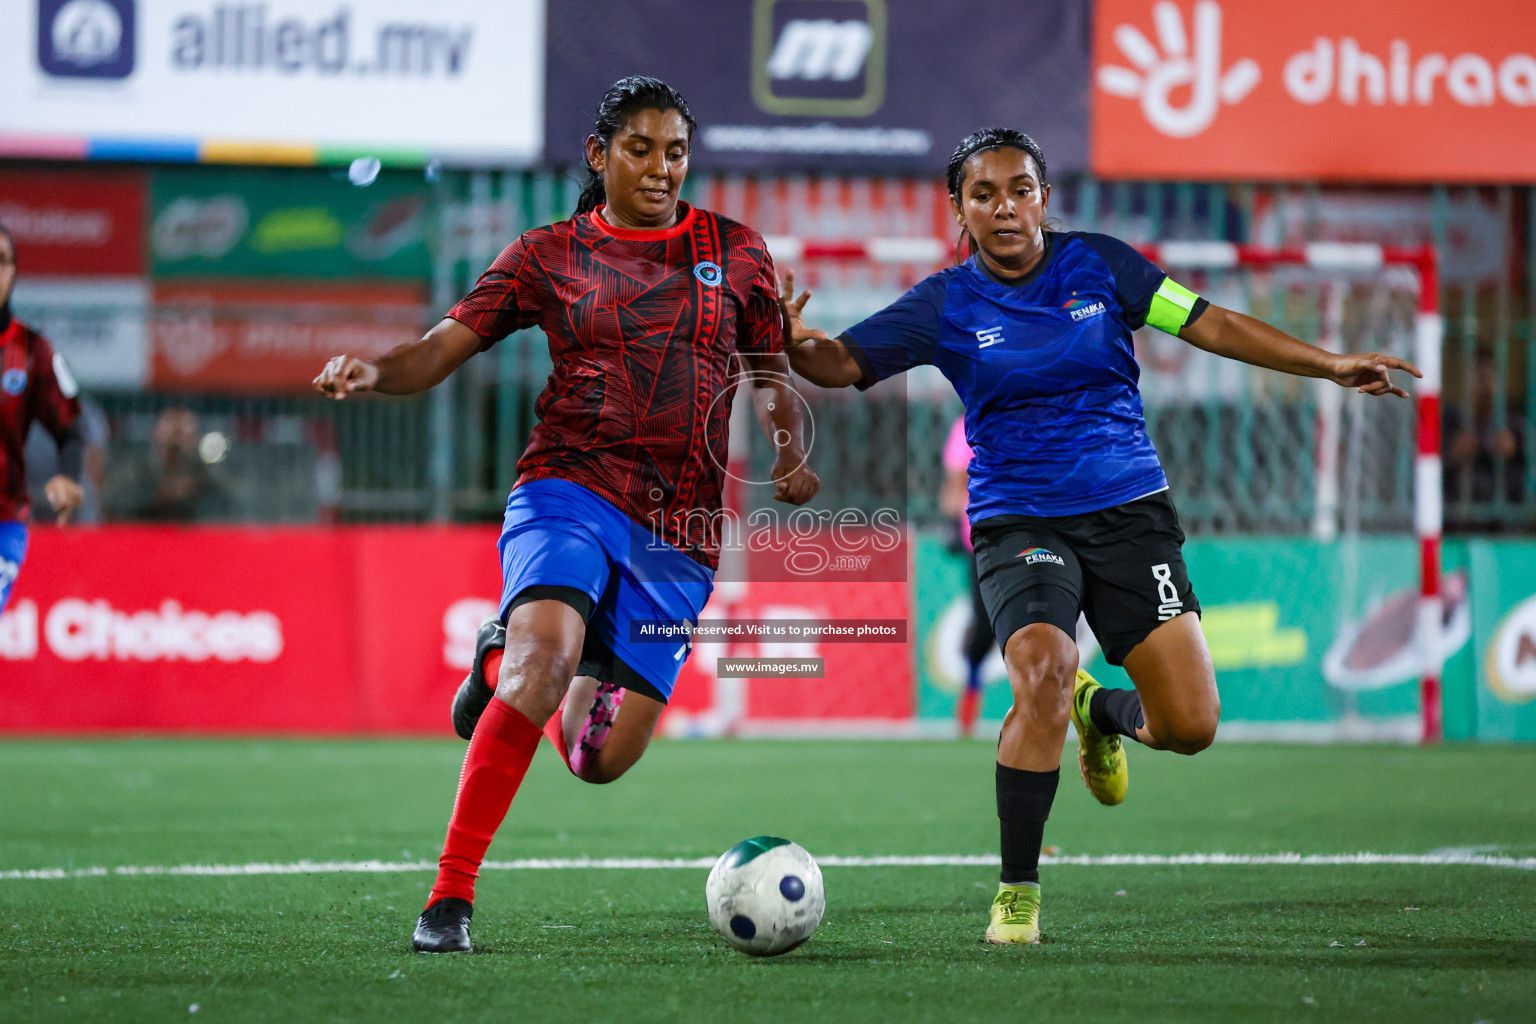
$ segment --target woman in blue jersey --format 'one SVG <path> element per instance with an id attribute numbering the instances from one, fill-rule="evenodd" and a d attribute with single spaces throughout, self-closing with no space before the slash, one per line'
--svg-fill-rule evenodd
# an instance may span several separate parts
<path id="1" fill-rule="evenodd" d="M 968 508 L 980 587 L 1007 666 L 1015 701 L 1000 733 L 996 773 L 1003 873 L 985 939 L 997 943 L 1038 943 L 1040 902 L 1038 859 L 1069 720 L 1079 733 L 1079 769 L 1092 794 L 1105 805 L 1123 800 L 1129 775 L 1120 737 L 1190 755 L 1212 743 L 1220 712 L 1213 665 L 1197 620 L 1199 608 L 1181 554 L 1183 536 L 1156 451 L 1145 429 L 1131 332 L 1148 323 L 1210 352 L 1292 374 L 1325 378 L 1365 394 L 1406 396 L 1387 376 L 1391 368 L 1419 374 L 1408 362 L 1382 354 L 1342 355 L 1311 346 L 1250 317 L 1210 304 L 1173 280 L 1126 244 L 1106 235 L 1045 230 L 1050 195 L 1045 158 L 1032 138 L 1016 131 L 989 128 L 965 138 L 948 164 L 948 187 L 955 219 L 968 237 L 970 259 L 927 278 L 891 305 L 833 339 L 802 324 L 807 292 L 797 297 L 789 274 L 780 294 L 791 329 L 790 362 L 795 371 L 819 386 L 865 388 L 919 364 L 934 364 L 950 379 L 965 406 L 966 437 L 971 447 Z M 1113 664 L 1125 666 L 1135 690 L 1104 689 L 1079 669 L 1073 628 L 1081 609 Z"/>

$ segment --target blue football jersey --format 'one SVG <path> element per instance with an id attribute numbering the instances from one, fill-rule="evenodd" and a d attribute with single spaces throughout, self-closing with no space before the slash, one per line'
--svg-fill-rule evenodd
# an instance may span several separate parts
<path id="1" fill-rule="evenodd" d="M 1046 250 L 1038 266 L 1025 277 L 1009 284 L 996 280 L 972 259 L 929 276 L 896 302 L 846 331 L 841 338 L 863 370 L 860 390 L 920 364 L 933 364 L 951 381 L 964 404 L 966 437 L 971 446 L 968 515 L 973 523 L 994 515 L 1064 516 L 1105 509 L 1167 488 L 1167 481 L 1145 425 L 1131 332 L 1148 322 L 1175 332 L 1206 306 L 1130 246 L 1105 234 L 1044 232 Z"/>

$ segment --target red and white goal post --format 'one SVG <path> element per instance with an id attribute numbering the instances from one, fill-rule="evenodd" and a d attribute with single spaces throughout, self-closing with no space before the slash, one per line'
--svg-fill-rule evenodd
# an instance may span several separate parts
<path id="1" fill-rule="evenodd" d="M 1415 633 L 1421 646 L 1421 742 L 1436 743 L 1443 737 L 1442 686 L 1444 655 L 1442 647 L 1443 612 L 1441 582 L 1442 477 L 1440 413 L 1441 357 L 1444 328 L 1439 305 L 1439 259 L 1434 246 L 1397 247 L 1368 244 L 1322 242 L 1279 248 L 1195 240 L 1144 246 L 1140 250 L 1158 265 L 1173 274 L 1180 270 L 1267 269 L 1288 266 L 1302 267 L 1322 274 L 1378 271 L 1391 266 L 1414 270 L 1417 286 L 1413 360 L 1424 376 L 1414 383 L 1417 445 L 1414 480 L 1414 520 L 1420 555 L 1420 595 Z M 951 244 L 943 239 L 915 237 L 836 240 L 771 237 L 765 240 L 778 265 L 791 267 L 804 260 L 846 260 L 872 263 L 943 266 L 953 255 Z"/>

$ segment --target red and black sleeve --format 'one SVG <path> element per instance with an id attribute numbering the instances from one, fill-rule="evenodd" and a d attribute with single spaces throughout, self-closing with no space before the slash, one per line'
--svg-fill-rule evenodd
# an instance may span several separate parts
<path id="1" fill-rule="evenodd" d="M 766 356 L 784 352 L 783 336 L 784 328 L 779 302 L 778 283 L 772 258 L 760 236 L 753 239 L 761 247 L 758 270 L 746 300 L 742 328 L 737 337 L 737 350 L 749 355 Z"/>
<path id="2" fill-rule="evenodd" d="M 473 289 L 448 312 L 448 317 L 465 324 L 483 339 L 486 348 L 510 334 L 538 323 L 540 311 L 537 291 L 531 276 L 533 267 L 532 250 L 523 236 L 511 243 L 482 275 Z"/>

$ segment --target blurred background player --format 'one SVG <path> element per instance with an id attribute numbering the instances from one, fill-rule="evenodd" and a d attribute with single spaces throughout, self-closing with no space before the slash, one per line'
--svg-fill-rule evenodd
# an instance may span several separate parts
<path id="1" fill-rule="evenodd" d="M 1003 870 L 984 939 L 1003 944 L 1040 942 L 1039 856 L 1069 720 L 1079 733 L 1079 772 L 1099 802 L 1117 805 L 1124 797 L 1129 774 L 1120 736 L 1157 748 L 1193 755 L 1214 741 L 1220 706 L 1211 658 L 1197 620 L 1199 607 L 1182 558 L 1183 535 L 1158 456 L 1146 431 L 1131 332 L 1147 323 L 1213 353 L 1300 376 L 1319 377 L 1367 394 L 1407 396 L 1389 380 L 1389 368 L 1419 372 L 1403 360 L 1378 353 L 1342 356 L 1302 342 L 1264 323 L 1209 303 L 1173 280 L 1130 246 L 1108 235 L 1045 230 L 1050 193 L 1045 157 L 1032 138 L 1015 130 L 992 128 L 972 133 L 957 147 L 946 170 L 951 206 L 971 258 L 928 277 L 891 305 L 833 339 L 802 324 L 807 292 L 796 298 L 790 273 L 781 292 L 791 329 L 790 361 L 795 371 L 821 386 L 866 388 L 918 365 L 933 364 L 951 381 L 965 406 L 966 437 L 971 446 L 969 507 L 978 577 L 1015 697 L 1000 735 L 995 778 Z M 1136 689 L 1108 691 L 1079 669 L 1074 628 L 1084 612 L 1110 664 L 1124 666 Z"/>
<path id="2" fill-rule="evenodd" d="M 107 468 L 111 434 L 108 417 L 100 403 L 83 390 L 77 397 L 81 413 L 75 424 L 83 443 L 82 476 L 78 478 L 83 496 L 80 504 L 69 518 L 72 525 L 100 524 L 106 517 L 104 504 L 108 480 Z M 46 427 L 35 421 L 28 435 L 24 458 L 31 504 L 34 508 L 48 505 L 47 486 L 53 478 L 62 474 L 59 446 Z"/>
<path id="3" fill-rule="evenodd" d="M 23 454 L 32 422 L 41 423 L 53 437 L 59 451 L 59 472 L 44 484 L 44 492 L 61 525 L 65 525 L 83 498 L 81 484 L 84 443 L 76 426 L 80 413 L 77 384 L 62 360 L 45 339 L 12 316 L 10 302 L 17 274 L 17 257 L 13 235 L 0 225 L 0 611 L 4 610 L 26 554 L 30 505 Z"/>
<path id="4" fill-rule="evenodd" d="M 983 686 L 982 667 L 994 641 L 990 619 L 987 614 L 973 560 L 969 558 L 972 605 L 971 622 L 964 634 L 963 653 L 966 664 L 966 678 L 956 706 L 959 737 L 967 738 L 972 735 L 978 713 Z M 954 421 L 946 438 L 942 458 L 944 474 L 940 497 L 941 511 L 955 523 L 954 545 L 969 556 L 972 550 L 970 521 L 967 512 L 967 476 L 972 449 L 966 440 L 964 416 Z"/>
<path id="5" fill-rule="evenodd" d="M 611 782 L 636 761 L 649 741 L 690 646 L 686 638 L 658 645 L 631 637 L 632 620 L 694 623 L 713 586 L 730 406 L 737 358 L 748 366 L 759 421 L 775 447 L 775 498 L 799 505 L 813 497 L 820 483 L 806 465 L 800 404 L 790 399 L 775 271 L 762 237 L 747 227 L 679 202 L 695 123 L 681 95 L 660 81 L 636 76 L 616 82 L 604 96 L 584 151 L 590 176 L 571 219 L 528 232 L 509 245 L 466 297 L 420 341 L 400 346 L 375 361 L 336 356 L 315 380 L 321 392 L 341 398 L 357 390 L 406 395 L 436 385 L 461 364 L 512 332 L 538 324 L 549 337 L 555 369 L 539 402 L 540 421 L 518 466 L 500 541 L 504 583 L 498 621 L 481 629 L 471 672 L 454 703 L 455 727 L 471 738 L 436 882 L 412 938 L 417 951 L 467 951 L 477 871 L 546 730 L 573 773 L 591 782 Z"/>

